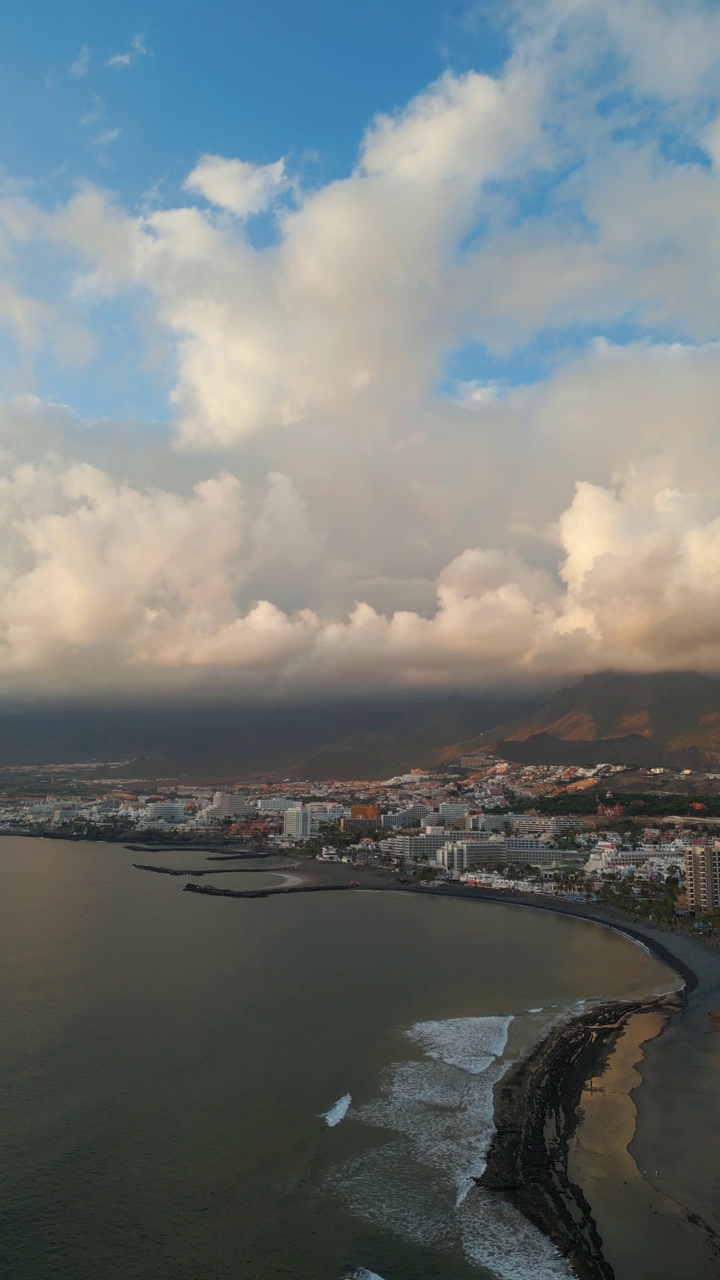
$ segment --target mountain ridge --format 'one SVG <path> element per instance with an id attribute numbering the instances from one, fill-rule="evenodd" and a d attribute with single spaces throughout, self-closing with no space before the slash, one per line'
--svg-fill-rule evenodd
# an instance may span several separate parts
<path id="1" fill-rule="evenodd" d="M 383 779 L 416 767 L 429 768 L 456 762 L 463 755 L 490 751 L 512 761 L 531 764 L 590 765 L 602 762 L 715 770 L 720 767 L 720 680 L 691 673 L 663 673 L 647 676 L 604 671 L 563 687 L 545 698 L 471 697 L 373 699 L 286 706 L 232 705 L 38 708 L 0 711 L 0 766 L 118 762 L 111 772 L 117 777 L 233 779 L 261 774 L 312 780 Z"/>
<path id="2" fill-rule="evenodd" d="M 714 768 L 720 765 L 720 679 L 688 672 L 670 672 L 642 675 L 609 671 L 583 677 L 579 683 L 555 691 L 544 706 L 527 716 L 500 725 L 465 744 L 465 751 L 492 751 L 514 762 L 589 765 L 603 762 L 667 767 Z"/>

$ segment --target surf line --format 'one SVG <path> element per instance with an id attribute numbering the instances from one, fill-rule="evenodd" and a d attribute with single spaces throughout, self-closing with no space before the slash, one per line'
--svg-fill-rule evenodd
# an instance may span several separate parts
<path id="1" fill-rule="evenodd" d="M 321 1114 L 321 1118 L 325 1120 L 325 1123 L 328 1128 L 332 1128 L 338 1125 L 346 1116 L 352 1101 L 351 1094 L 346 1092 L 327 1112 Z"/>

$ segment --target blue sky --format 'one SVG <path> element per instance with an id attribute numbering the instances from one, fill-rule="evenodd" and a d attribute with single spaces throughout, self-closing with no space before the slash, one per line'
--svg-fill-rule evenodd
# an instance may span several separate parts
<path id="1" fill-rule="evenodd" d="M 232 6 L 212 0 L 205 3 L 148 4 L 136 10 L 90 3 L 55 4 L 9 0 L 0 23 L 0 112 L 3 170 L 13 182 L 27 183 L 38 206 L 51 208 L 86 180 L 107 188 L 126 206 L 137 207 L 146 199 L 172 204 L 182 198 L 182 182 L 201 154 L 211 152 L 265 164 L 285 155 L 311 186 L 346 174 L 356 162 L 359 138 L 376 112 L 393 112 L 448 67 L 494 69 L 506 52 L 506 40 L 491 16 L 481 17 L 480 6 L 419 2 L 411 8 L 398 0 L 369 0 L 356 6 L 323 0 L 300 4 L 282 0 Z M 148 371 L 130 317 L 121 304 L 104 318 L 102 373 L 69 369 L 44 352 L 35 358 L 36 390 L 51 399 L 68 401 L 87 417 L 117 415 L 167 421 L 170 373 L 161 360 Z M 139 35 L 148 53 L 132 54 L 128 66 L 108 67 L 110 58 L 128 52 Z M 17 357 L 11 339 L 0 340 L 0 365 L 9 370 Z M 477 357 L 467 366 L 460 353 L 455 362 L 462 377 L 476 371 Z M 129 382 L 124 372 L 130 362 L 136 371 Z"/>
<path id="2" fill-rule="evenodd" d="M 347 175 L 356 163 L 360 140 L 374 116 L 397 111 L 445 71 L 500 73 L 511 46 L 507 6 L 467 2 L 414 4 L 410 21 L 407 4 L 389 0 L 347 6 L 328 0 L 290 3 L 285 0 L 229 6 L 217 2 L 147 5 L 135 11 L 78 2 L 67 6 L 11 1 L 3 10 L 0 53 L 0 116 L 3 144 L 0 160 L 10 185 L 29 191 L 36 206 L 51 210 L 87 181 L 107 190 L 128 210 L 187 203 L 182 184 L 200 156 L 208 152 L 265 165 L 282 157 L 310 190 Z M 145 355 L 135 312 L 120 298 L 92 318 L 99 358 L 94 367 L 77 369 L 45 350 L 34 357 L 35 390 L 51 399 L 67 401 L 86 417 L 121 416 L 167 422 L 170 418 L 171 356 Z M 507 384 L 531 382 L 553 369 L 569 347 L 582 348 L 598 333 L 620 344 L 645 335 L 670 341 L 683 335 L 675 322 L 636 323 L 629 306 L 626 313 L 583 325 L 552 325 L 508 349 L 466 340 L 449 353 L 437 386 L 444 394 L 463 381 L 478 379 Z M 583 75 L 600 85 L 598 118 L 618 116 L 617 137 L 644 138 L 697 164 L 709 163 L 701 147 L 629 88 L 601 90 L 610 70 L 602 56 Z M 536 216 L 558 197 L 558 171 L 522 176 L 513 196 L 517 219 Z M 25 279 L 44 273 L 49 293 L 66 285 L 32 248 Z M 18 357 L 11 337 L 0 338 L 0 358 L 15 390 L 22 385 L 23 371 L 10 372 Z M 248 225 L 249 238 L 259 246 L 274 235 L 273 221 L 259 217 Z"/>
<path id="3" fill-rule="evenodd" d="M 285 3 L 151 5 L 134 11 L 77 3 L 63 6 L 9 1 L 0 18 L 0 566 L 0 690 L 230 688 L 281 697 L 335 689 L 518 687 L 604 668 L 720 670 L 720 430 L 720 7 L 704 0 L 512 0 L 511 4 Z"/>
<path id="4" fill-rule="evenodd" d="M 148 4 L 137 10 L 86 3 L 63 5 L 12 0 L 3 7 L 1 68 L 4 162 L 8 170 L 46 183 L 92 173 L 107 180 L 130 201 L 159 180 L 176 184 L 203 151 L 240 155 L 262 163 L 282 155 L 312 153 L 323 177 L 340 175 L 354 162 L 359 137 L 374 113 L 398 108 L 448 66 L 493 69 L 505 44 L 491 24 L 470 20 L 466 4 L 446 5 L 419 0 L 411 8 L 398 0 L 366 0 L 358 5 L 319 0 L 302 3 L 279 0 L 230 6 L 213 0 L 203 3 Z M 139 32 L 151 52 L 124 68 L 112 69 L 105 65 L 113 55 L 126 51 Z M 119 142 L 99 158 L 87 144 L 93 134 L 121 127 Z M 69 72 L 84 46 L 89 50 L 87 73 L 74 78 Z M 97 97 L 103 101 L 96 129 L 79 126 L 80 117 L 97 111 Z"/>

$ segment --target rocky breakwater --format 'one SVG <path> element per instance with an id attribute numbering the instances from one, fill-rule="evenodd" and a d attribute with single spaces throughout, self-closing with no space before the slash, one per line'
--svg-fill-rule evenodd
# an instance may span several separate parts
<path id="1" fill-rule="evenodd" d="M 183 891 L 212 896 L 220 896 L 234 898 L 263 898 L 294 894 L 350 890 L 359 886 L 353 884 L 341 883 L 317 884 L 311 884 L 281 886 L 270 889 L 260 889 L 238 890 L 217 887 L 211 885 L 187 884 L 183 887 Z"/>
<path id="2" fill-rule="evenodd" d="M 602 1070 L 627 1021 L 639 1012 L 662 1011 L 667 1017 L 681 1005 L 678 996 L 643 1001 L 615 1003 L 598 1008 L 556 1029 L 523 1061 L 509 1071 L 495 1089 L 496 1131 L 488 1153 L 486 1169 L 478 1183 L 509 1201 L 553 1241 L 572 1266 L 578 1280 L 613 1280 L 614 1272 L 602 1253 L 602 1243 L 587 1200 L 568 1175 L 568 1144 L 578 1125 L 580 1100 L 585 1084 Z"/>

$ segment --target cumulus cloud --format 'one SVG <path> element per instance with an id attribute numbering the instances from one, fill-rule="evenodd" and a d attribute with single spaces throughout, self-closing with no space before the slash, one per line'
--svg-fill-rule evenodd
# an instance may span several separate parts
<path id="1" fill-rule="evenodd" d="M 265 165 L 259 165 L 214 155 L 204 155 L 185 181 L 185 189 L 201 195 L 219 208 L 228 210 L 241 218 L 264 212 L 283 191 L 287 185 L 284 159 Z"/>
<path id="2" fill-rule="evenodd" d="M 207 153 L 192 168 L 177 206 L 127 210 L 110 193 L 87 184 L 51 211 L 16 193 L 0 201 L 0 320 L 32 354 L 59 319 L 114 332 L 119 311 L 167 354 L 170 441 L 158 433 L 82 423 L 69 411 L 26 401 L 0 412 L 2 569 L 0 676 L 7 687 L 157 687 L 218 680 L 254 692 L 382 688 L 461 688 L 546 680 L 602 668 L 720 670 L 720 440 L 716 410 L 720 399 L 719 19 L 716 10 L 695 0 L 679 9 L 660 2 L 534 0 L 511 10 L 511 56 L 495 74 L 447 72 L 396 111 L 370 120 L 349 173 L 318 185 L 301 184 L 288 159 L 263 165 Z M 40 251 L 55 282 L 52 301 L 23 290 L 23 268 Z M 138 39 L 110 65 L 126 67 L 147 49 Z"/>
<path id="3" fill-rule="evenodd" d="M 51 448 L 39 463 L 10 464 L 0 488 L 3 612 L 0 634 L 0 673 L 16 687 L 56 686 L 183 687 L 191 680 L 232 679 L 234 686 L 251 693 L 397 688 L 458 688 L 538 681 L 613 665 L 639 670 L 693 667 L 710 671 L 720 668 L 720 493 L 638 489 L 633 476 L 613 487 L 581 482 L 558 522 L 559 573 L 531 566 L 514 549 L 465 549 L 437 574 L 434 608 L 423 613 L 406 608 L 382 613 L 364 601 L 332 616 L 308 607 L 284 609 L 256 589 L 323 566 L 332 551 L 288 477 L 276 472 L 248 491 L 227 471 L 178 491 L 116 480 L 94 464 L 65 461 Z"/>

